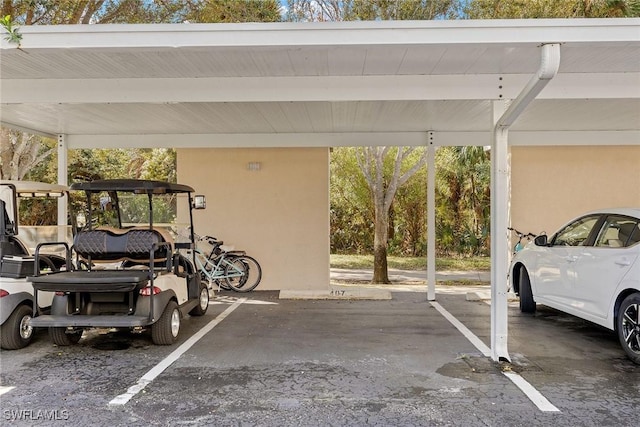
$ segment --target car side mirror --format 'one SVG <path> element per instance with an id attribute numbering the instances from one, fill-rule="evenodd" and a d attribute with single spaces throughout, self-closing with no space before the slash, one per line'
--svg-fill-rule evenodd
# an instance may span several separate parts
<path id="1" fill-rule="evenodd" d="M 193 201 L 193 209 L 205 209 L 206 207 L 206 197 L 203 195 L 195 195 Z"/>
<path id="2" fill-rule="evenodd" d="M 547 246 L 548 244 L 548 242 L 547 235 L 538 235 L 534 240 L 534 244 L 537 246 Z"/>

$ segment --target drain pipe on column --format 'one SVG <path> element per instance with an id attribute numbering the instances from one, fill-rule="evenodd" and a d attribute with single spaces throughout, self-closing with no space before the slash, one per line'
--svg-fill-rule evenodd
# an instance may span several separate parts
<path id="1" fill-rule="evenodd" d="M 508 240 L 510 186 L 509 188 L 510 172 L 508 154 L 508 133 L 509 129 L 519 116 L 544 88 L 557 74 L 560 62 L 560 43 L 542 45 L 540 66 L 537 72 L 494 124 L 492 139 L 491 164 L 491 325 L 491 356 L 494 361 L 511 361 L 508 352 L 507 340 L 508 336 L 508 309 L 507 298 L 508 286 L 507 282 L 509 253 Z"/>

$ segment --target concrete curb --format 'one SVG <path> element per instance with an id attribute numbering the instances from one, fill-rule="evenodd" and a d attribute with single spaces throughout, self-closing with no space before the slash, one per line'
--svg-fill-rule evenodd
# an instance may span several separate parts
<path id="1" fill-rule="evenodd" d="M 279 294 L 279 299 L 308 300 L 391 300 L 392 296 L 390 290 L 374 289 L 360 289 L 355 288 L 351 289 L 338 289 L 316 290 L 281 290 Z"/>
<path id="2" fill-rule="evenodd" d="M 478 301 L 491 300 L 491 290 L 479 290 L 477 291 L 471 291 L 466 293 L 466 301 Z M 507 293 L 507 300 L 516 300 L 519 298 L 512 292 Z"/>

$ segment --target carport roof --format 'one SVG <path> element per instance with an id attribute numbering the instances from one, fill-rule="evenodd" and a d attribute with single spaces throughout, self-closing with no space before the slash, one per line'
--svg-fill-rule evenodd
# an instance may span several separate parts
<path id="1" fill-rule="evenodd" d="M 68 147 L 259 147 L 426 144 L 429 133 L 436 144 L 489 145 L 492 126 L 492 101 L 514 99 L 540 65 L 540 45 L 547 43 L 561 43 L 560 71 L 511 128 L 511 144 L 640 144 L 640 19 L 624 19 L 411 21 L 296 23 L 30 26 L 19 28 L 23 36 L 20 48 L 3 39 L 0 52 L 0 96 L 2 125 L 54 136 L 64 133 Z"/>

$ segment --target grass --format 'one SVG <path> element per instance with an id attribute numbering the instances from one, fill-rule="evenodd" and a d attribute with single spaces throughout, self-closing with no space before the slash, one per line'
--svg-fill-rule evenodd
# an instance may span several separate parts
<path id="1" fill-rule="evenodd" d="M 490 257 L 436 257 L 436 270 L 476 271 L 474 270 L 486 271 L 490 270 Z M 330 257 L 330 265 L 332 268 L 355 269 L 373 269 L 373 255 L 346 255 L 332 254 Z M 388 268 L 392 269 L 413 270 L 422 270 L 426 269 L 426 257 L 409 257 L 387 256 Z"/>

